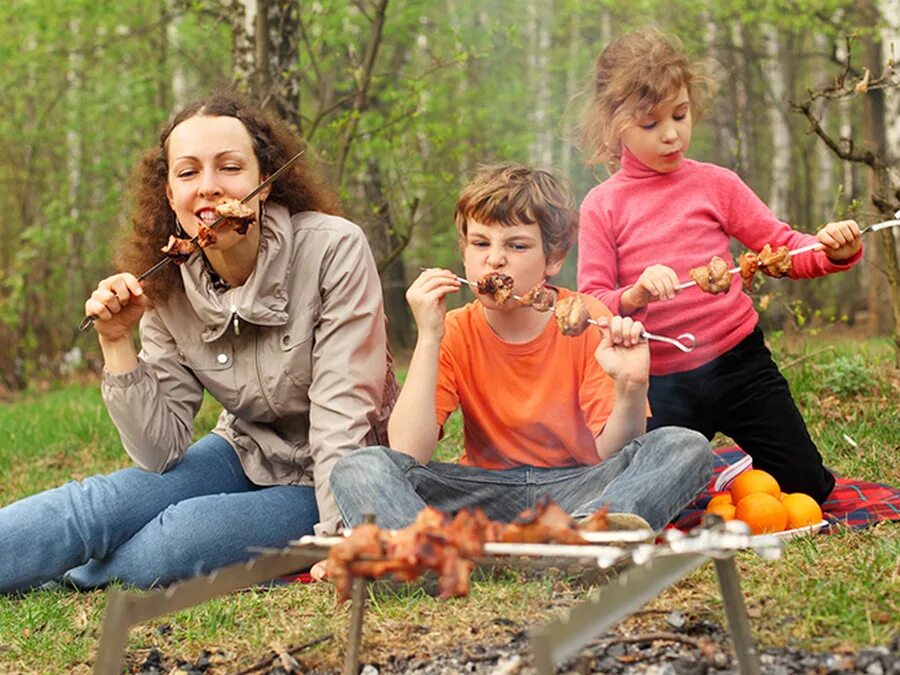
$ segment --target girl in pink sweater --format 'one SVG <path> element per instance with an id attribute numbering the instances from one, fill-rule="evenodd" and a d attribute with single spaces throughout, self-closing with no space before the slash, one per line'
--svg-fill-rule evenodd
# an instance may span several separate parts
<path id="1" fill-rule="evenodd" d="M 733 236 L 749 250 L 760 251 L 765 244 L 793 249 L 819 242 L 824 249 L 793 256 L 791 278 L 817 277 L 851 268 L 862 256 L 860 231 L 855 221 L 830 222 L 814 236 L 795 231 L 779 220 L 733 171 L 686 158 L 703 82 L 677 40 L 652 30 L 620 36 L 603 51 L 596 62 L 591 100 L 582 120 L 582 139 L 591 151 L 591 163 L 608 162 L 619 169 L 587 195 L 581 207 L 578 270 L 578 290 L 596 296 L 615 313 L 639 318 L 650 332 L 671 335 L 692 331 L 698 347 L 689 354 L 651 344 L 650 402 L 653 416 L 648 428 L 677 424 L 698 430 L 711 439 L 718 430 L 728 435 L 753 457 L 755 467 L 773 473 L 785 492 L 804 492 L 823 502 L 834 486 L 784 380 L 764 343 L 756 312 L 735 274 L 729 291 L 713 296 L 693 287 L 678 289 L 691 268 L 706 265 L 715 254 L 734 267 L 728 244 Z"/>

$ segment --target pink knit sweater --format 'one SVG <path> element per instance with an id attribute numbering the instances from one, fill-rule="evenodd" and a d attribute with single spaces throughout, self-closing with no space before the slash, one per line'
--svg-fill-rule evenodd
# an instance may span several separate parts
<path id="1" fill-rule="evenodd" d="M 736 266 L 728 249 L 731 236 L 747 248 L 757 252 L 767 243 L 794 249 L 816 242 L 812 235 L 800 233 L 775 218 L 769 208 L 731 171 L 715 165 L 688 160 L 670 174 L 657 174 L 625 149 L 620 170 L 589 193 L 581 205 L 578 270 L 578 290 L 598 297 L 614 313 L 620 313 L 620 297 L 649 265 L 662 264 L 671 267 L 682 281 L 689 281 L 688 269 L 707 264 L 713 254 L 721 257 L 732 267 Z M 661 375 L 695 369 L 733 348 L 752 331 L 759 319 L 750 299 L 742 290 L 739 275 L 735 275 L 728 293 L 713 296 L 693 287 L 681 291 L 674 300 L 654 302 L 634 314 L 650 332 L 674 337 L 683 332 L 693 332 L 697 341 L 696 349 L 688 355 L 665 343 L 651 341 L 651 374 Z M 842 265 L 831 262 L 821 250 L 794 256 L 792 278 L 812 278 L 851 268 L 862 257 L 862 250 Z"/>

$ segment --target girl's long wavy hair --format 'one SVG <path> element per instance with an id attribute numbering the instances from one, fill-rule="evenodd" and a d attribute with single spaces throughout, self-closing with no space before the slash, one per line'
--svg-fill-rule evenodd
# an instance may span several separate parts
<path id="1" fill-rule="evenodd" d="M 304 142 L 289 126 L 233 92 L 211 94 L 188 105 L 175 115 L 161 132 L 159 144 L 146 152 L 133 171 L 129 183 L 129 218 L 131 226 L 119 242 L 114 258 L 115 267 L 120 271 L 127 271 L 137 275 L 159 261 L 162 256 L 161 249 L 175 231 L 175 214 L 169 204 L 166 193 L 168 170 L 167 144 L 172 130 L 180 123 L 196 115 L 234 117 L 241 121 L 249 133 L 262 176 L 270 175 L 304 147 Z M 337 195 L 322 182 L 307 160 L 307 155 L 303 155 L 272 184 L 269 199 L 284 206 L 292 213 L 310 210 L 333 214 L 339 213 Z M 144 281 L 145 291 L 151 302 L 162 302 L 173 292 L 184 288 L 177 265 L 170 264 Z"/>
<path id="2" fill-rule="evenodd" d="M 683 85 L 687 89 L 695 122 L 702 117 L 705 102 L 713 94 L 713 78 L 708 74 L 713 64 L 705 61 L 691 62 L 678 38 L 652 28 L 626 34 L 616 39 L 605 48 L 597 59 L 590 79 L 580 97 L 584 101 L 576 131 L 589 164 L 606 163 L 614 167 L 621 155 L 620 140 L 622 132 L 636 120 L 649 114 L 661 103 L 677 95 Z"/>

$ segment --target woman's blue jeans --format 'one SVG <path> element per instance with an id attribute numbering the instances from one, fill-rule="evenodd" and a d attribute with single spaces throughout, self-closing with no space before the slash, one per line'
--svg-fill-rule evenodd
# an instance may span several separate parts
<path id="1" fill-rule="evenodd" d="M 59 578 L 82 588 L 94 588 L 116 580 L 142 588 L 167 584 L 254 557 L 252 547 L 282 547 L 292 540 L 312 532 L 318 516 L 314 487 L 306 486 L 258 486 L 248 479 L 232 446 L 221 437 L 210 433 L 188 449 L 182 461 L 162 475 L 133 468 L 70 483 L 29 497 L 0 509 L 0 594 L 25 590 Z"/>
<path id="2" fill-rule="evenodd" d="M 613 512 L 635 513 L 643 517 L 655 529 L 661 529 L 707 485 L 711 477 L 713 458 L 709 443 L 701 433 L 678 427 L 664 427 L 643 435 L 600 464 L 565 468 L 520 467 L 506 470 L 491 470 L 470 466 L 433 462 L 423 465 L 407 455 L 382 447 L 364 448 L 347 455 L 336 464 L 331 476 L 331 486 L 345 524 L 352 527 L 361 523 L 368 512 L 374 514 L 380 527 L 401 528 L 411 523 L 426 504 L 450 513 L 466 508 L 482 507 L 491 519 L 507 523 L 542 498 L 549 497 L 575 517 L 587 516 L 602 506 Z"/>

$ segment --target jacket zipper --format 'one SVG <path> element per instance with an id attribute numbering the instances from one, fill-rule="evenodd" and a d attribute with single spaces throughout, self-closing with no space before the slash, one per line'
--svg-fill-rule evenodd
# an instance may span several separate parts
<path id="1" fill-rule="evenodd" d="M 239 318 L 237 312 L 237 306 L 234 304 L 232 304 L 230 309 L 232 314 L 232 319 L 234 332 L 235 336 L 239 336 L 240 332 L 239 322 Z"/>

